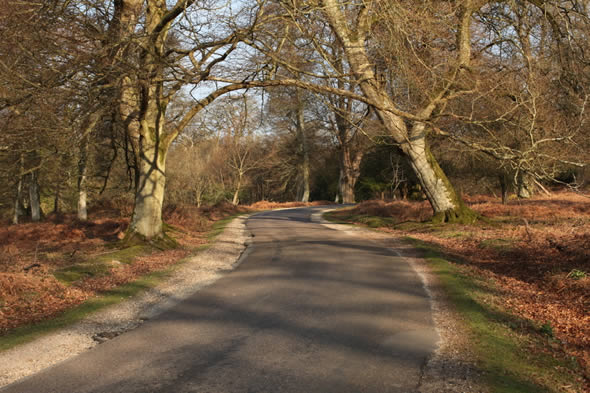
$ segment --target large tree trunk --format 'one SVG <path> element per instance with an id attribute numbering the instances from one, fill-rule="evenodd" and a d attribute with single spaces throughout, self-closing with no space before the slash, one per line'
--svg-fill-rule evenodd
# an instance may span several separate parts
<path id="1" fill-rule="evenodd" d="M 143 114 L 137 128 L 128 128 L 134 133 L 138 133 L 138 183 L 136 187 L 135 203 L 130 228 L 130 234 L 138 234 L 146 240 L 163 237 L 163 231 L 162 212 L 165 188 L 165 170 L 167 154 L 170 141 L 161 137 L 164 135 L 165 113 L 165 108 L 159 104 L 157 97 L 160 93 L 161 86 L 153 85 L 143 92 L 144 97 L 148 97 L 143 110 Z"/>
<path id="2" fill-rule="evenodd" d="M 29 197 L 31 212 L 31 219 L 33 222 L 37 222 L 41 220 L 41 216 L 40 195 L 40 189 L 38 181 L 38 171 L 40 170 L 36 169 L 31 172 L 30 178 L 29 191 Z"/>
<path id="3" fill-rule="evenodd" d="M 113 20 L 109 29 L 109 39 L 114 43 L 111 58 L 116 62 L 120 62 L 125 73 L 114 78 L 113 85 L 117 85 L 118 110 L 117 117 L 125 131 L 127 139 L 134 152 L 137 165 L 136 174 L 136 191 L 133 215 L 127 235 L 128 239 L 137 236 L 144 239 L 164 238 L 162 218 L 162 210 L 164 197 L 166 157 L 171 144 L 197 113 L 222 94 L 245 87 L 243 84 L 233 84 L 219 88 L 198 102 L 186 112 L 175 126 L 165 129 L 165 113 L 171 99 L 188 82 L 180 78 L 166 86 L 164 81 L 171 76 L 166 74 L 166 70 L 170 65 L 166 45 L 169 30 L 178 16 L 183 14 L 194 1 L 179 1 L 169 8 L 169 2 L 161 0 L 119 0 L 114 2 Z M 210 44 L 208 53 L 201 53 L 205 61 L 196 60 L 193 65 L 198 68 L 198 62 L 203 68 L 202 77 L 206 78 L 214 64 L 224 60 L 236 47 L 238 43 L 233 43 L 228 49 L 220 50 L 226 45 Z M 191 77 L 190 83 L 198 84 L 197 71 Z M 127 72 L 130 66 L 135 66 L 135 72 Z M 219 56 L 213 54 L 219 50 Z"/>
<path id="4" fill-rule="evenodd" d="M 135 201 L 132 216 L 127 235 L 128 239 L 138 236 L 144 240 L 158 239 L 163 237 L 162 207 L 164 198 L 166 154 L 168 150 L 162 140 L 166 105 L 161 99 L 163 95 L 161 82 L 153 82 L 150 78 L 158 79 L 162 77 L 161 65 L 156 64 L 155 53 L 146 52 L 141 58 L 143 66 L 138 68 L 138 74 L 127 76 L 121 79 L 119 114 L 120 120 L 125 126 L 127 135 L 135 153 L 136 167 Z M 121 23 L 120 28 L 113 29 L 114 35 L 132 36 L 138 19 L 143 2 L 139 0 L 124 0 L 121 4 L 118 16 Z M 157 7 L 148 11 L 148 29 L 152 28 L 152 24 L 157 23 Z M 160 5 L 165 9 L 165 3 Z"/>
<path id="5" fill-rule="evenodd" d="M 148 135 L 144 135 L 141 141 L 141 150 L 138 171 L 138 175 L 139 181 L 137 187 L 135 198 L 135 203 L 130 228 L 130 233 L 139 235 L 147 240 L 163 236 L 162 211 L 164 197 L 165 183 L 165 169 L 166 153 L 167 149 L 160 148 L 156 138 L 149 138 L 149 132 Z"/>
<path id="6" fill-rule="evenodd" d="M 418 138 L 409 143 L 402 146 L 402 150 L 407 155 L 409 163 L 416 175 L 434 212 L 433 221 L 438 222 L 472 222 L 477 218 L 477 214 L 467 207 L 464 204 L 431 152 L 428 146 L 425 138 Z"/>

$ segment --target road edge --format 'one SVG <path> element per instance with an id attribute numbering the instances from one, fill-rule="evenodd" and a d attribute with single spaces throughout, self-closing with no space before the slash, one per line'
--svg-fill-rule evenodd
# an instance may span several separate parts
<path id="1" fill-rule="evenodd" d="M 246 258 L 252 237 L 246 226 L 246 222 L 250 215 L 243 215 L 232 220 L 209 248 L 198 253 L 174 269 L 170 277 L 155 286 L 134 297 L 99 311 L 70 326 L 51 332 L 28 343 L 17 346 L 0 353 L 0 390 L 4 387 L 55 365 L 93 348 L 103 342 L 136 328 L 148 320 L 170 308 L 199 290 L 212 284 L 228 272 L 236 268 Z"/>
<path id="2" fill-rule="evenodd" d="M 412 256 L 415 252 L 414 248 L 406 242 L 389 234 L 350 224 L 339 224 L 326 220 L 323 215 L 338 208 L 331 207 L 320 210 L 311 214 L 311 221 L 334 230 L 342 231 L 355 236 L 362 235 L 380 244 L 399 256 L 405 258 L 419 277 L 426 292 L 429 297 L 435 329 L 439 337 L 436 348 L 423 367 L 418 389 L 419 393 L 462 393 L 466 392 L 475 393 L 482 393 L 487 391 L 480 381 L 481 375 L 476 366 L 472 355 L 459 342 L 467 336 L 467 331 L 460 321 L 460 317 L 450 303 L 436 276 L 423 258 Z"/>

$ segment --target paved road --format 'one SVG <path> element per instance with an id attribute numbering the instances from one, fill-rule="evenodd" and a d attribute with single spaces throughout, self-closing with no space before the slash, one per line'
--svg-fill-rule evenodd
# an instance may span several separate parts
<path id="1" fill-rule="evenodd" d="M 255 236 L 252 252 L 235 271 L 139 328 L 102 344 L 90 351 L 7 388 L 4 392 L 191 392 L 208 393 L 299 392 L 303 393 L 386 392 L 415 392 L 419 383 L 421 369 L 436 340 L 428 299 L 417 276 L 406 262 L 391 251 L 375 244 L 310 222 L 310 214 L 315 209 L 292 209 L 259 214 L 248 220 L 248 227 Z"/>

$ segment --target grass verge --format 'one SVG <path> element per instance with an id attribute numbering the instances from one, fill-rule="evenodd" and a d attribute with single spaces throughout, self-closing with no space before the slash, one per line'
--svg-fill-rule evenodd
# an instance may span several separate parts
<path id="1" fill-rule="evenodd" d="M 226 218 L 216 221 L 212 226 L 206 237 L 209 243 L 215 240 L 216 237 L 220 235 L 229 223 L 238 217 L 250 213 L 237 213 Z"/>
<path id="2" fill-rule="evenodd" d="M 551 347 L 559 344 L 552 336 L 551 326 L 545 325 L 538 326 L 533 322 L 514 315 L 502 307 L 501 293 L 490 280 L 479 276 L 471 271 L 464 261 L 444 253 L 438 246 L 410 237 L 404 239 L 421 252 L 432 272 L 437 276 L 446 295 L 458 313 L 470 336 L 471 352 L 475 355 L 478 367 L 484 375 L 484 382 L 493 393 L 532 393 L 581 392 L 583 388 L 572 376 L 580 371 L 575 359 L 556 359 L 552 354 Z M 323 216 L 332 222 L 344 224 L 362 223 L 371 228 L 380 227 L 392 227 L 391 223 L 382 217 L 354 215 L 332 214 L 328 213 Z M 423 230 L 434 229 L 430 223 L 407 222 L 401 225 Z M 492 247 L 507 247 L 511 245 L 503 242 L 482 245 Z M 452 236 L 462 237 L 463 233 Z"/>
<path id="3" fill-rule="evenodd" d="M 55 330 L 69 326 L 102 309 L 122 302 L 160 284 L 180 265 L 185 262 L 197 253 L 211 246 L 217 236 L 222 233 L 226 226 L 235 218 L 242 214 L 236 214 L 218 221 L 213 225 L 211 229 L 206 235 L 207 243 L 191 250 L 191 255 L 180 260 L 163 270 L 148 273 L 131 282 L 102 293 L 85 301 L 81 304 L 66 311 L 51 319 L 17 328 L 0 337 L 0 352 L 34 340 Z M 107 274 L 102 268 L 97 270 L 91 265 L 102 267 L 106 261 L 116 257 L 123 263 L 131 263 L 136 256 L 146 255 L 147 250 L 138 246 L 131 247 L 100 256 L 93 260 L 88 260 L 82 265 L 75 265 L 69 270 L 57 273 L 58 278 L 68 283 L 79 279 L 81 275 Z"/>
<path id="4" fill-rule="evenodd" d="M 149 254 L 156 250 L 152 247 L 143 245 L 134 245 L 122 249 L 109 252 L 105 254 L 89 258 L 79 263 L 68 266 L 57 270 L 53 274 L 58 280 L 67 285 L 70 285 L 79 280 L 100 276 L 108 275 L 109 269 L 118 264 L 131 264 L 138 257 Z"/>
<path id="5" fill-rule="evenodd" d="M 505 393 L 517 393 L 544 392 L 548 393 L 569 391 L 574 392 L 580 391 L 581 387 L 574 384 L 569 370 L 577 370 L 576 361 L 558 360 L 549 354 L 543 352 L 543 348 L 551 344 L 552 338 L 546 326 L 536 326 L 530 321 L 514 316 L 498 305 L 498 293 L 492 283 L 468 273 L 459 265 L 433 245 L 409 237 L 405 239 L 423 253 L 424 257 L 432 271 L 438 278 L 449 299 L 461 317 L 471 335 L 472 351 L 476 356 L 479 368 L 483 371 L 486 383 L 492 392 Z"/>
<path id="6" fill-rule="evenodd" d="M 89 299 L 80 305 L 68 310 L 54 318 L 37 323 L 17 328 L 12 331 L 8 334 L 0 338 L 0 351 L 6 350 L 18 345 L 26 343 L 31 341 L 55 330 L 66 327 L 81 320 L 85 317 L 104 308 L 121 302 L 127 299 L 155 286 L 169 276 L 174 269 L 174 265 L 165 270 L 153 272 L 145 275 L 134 281 L 105 292 L 98 296 Z"/>

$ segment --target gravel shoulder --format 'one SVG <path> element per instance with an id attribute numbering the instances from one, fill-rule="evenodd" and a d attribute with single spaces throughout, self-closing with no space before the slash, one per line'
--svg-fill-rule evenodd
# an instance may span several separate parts
<path id="1" fill-rule="evenodd" d="M 438 347 L 433 355 L 424 366 L 419 388 L 419 393 L 484 393 L 489 391 L 481 385 L 481 375 L 476 366 L 472 355 L 468 350 L 468 335 L 457 314 L 449 303 L 443 290 L 437 278 L 431 271 L 425 261 L 416 254 L 416 250 L 401 240 L 390 235 L 361 227 L 342 224 L 336 224 L 324 219 L 322 214 L 335 209 L 329 208 L 312 214 L 312 221 L 320 223 L 329 228 L 347 233 L 352 236 L 361 237 L 388 248 L 399 255 L 406 258 L 422 280 L 424 287 L 430 298 L 433 317 L 439 337 Z"/>
<path id="2" fill-rule="evenodd" d="M 212 246 L 194 256 L 177 267 L 168 279 L 138 296 L 102 310 L 89 316 L 83 320 L 66 328 L 48 334 L 36 340 L 0 353 L 0 388 L 71 358 L 94 347 L 103 342 L 135 328 L 147 320 L 159 314 L 200 289 L 213 283 L 224 274 L 238 266 L 248 252 L 246 248 L 251 239 L 245 224 L 248 217 L 243 215 L 233 220 L 217 238 Z"/>
<path id="3" fill-rule="evenodd" d="M 247 217 L 243 216 L 232 221 L 211 247 L 179 266 L 166 281 L 136 297 L 102 310 L 71 326 L 51 333 L 37 340 L 0 353 L 0 388 L 71 358 L 127 331 L 131 330 L 202 288 L 216 281 L 225 273 L 234 269 L 245 257 L 250 249 L 246 247 L 251 239 L 245 225 Z M 407 258 L 421 278 L 424 286 L 430 297 L 433 316 L 440 339 L 437 350 L 424 366 L 420 386 L 420 393 L 486 392 L 477 381 L 481 378 L 467 349 L 467 336 L 456 314 L 446 300 L 436 278 L 422 259 L 418 257 L 410 246 L 390 235 L 363 228 L 331 223 L 322 218 L 322 214 L 331 209 L 323 209 L 312 215 L 312 220 L 332 229 L 347 232 L 354 236 L 359 236 L 388 248 Z"/>

